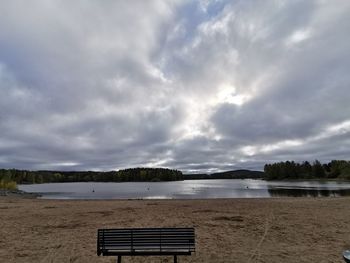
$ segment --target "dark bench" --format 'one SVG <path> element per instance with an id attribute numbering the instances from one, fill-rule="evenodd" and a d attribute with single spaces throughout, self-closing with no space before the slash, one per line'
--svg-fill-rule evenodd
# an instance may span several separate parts
<path id="1" fill-rule="evenodd" d="M 97 244 L 97 256 L 118 256 L 118 263 L 121 263 L 121 256 L 148 256 L 152 255 L 157 256 L 169 255 L 174 256 L 174 262 L 177 263 L 177 255 L 191 255 L 192 252 L 195 252 L 195 235 L 194 228 L 130 228 L 126 229 L 98 229 Z"/>

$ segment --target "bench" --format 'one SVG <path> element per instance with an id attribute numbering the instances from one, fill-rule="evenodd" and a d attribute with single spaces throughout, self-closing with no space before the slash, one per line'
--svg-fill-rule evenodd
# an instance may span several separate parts
<path id="1" fill-rule="evenodd" d="M 195 237 L 194 228 L 126 228 L 122 229 L 98 229 L 97 238 L 97 256 L 118 256 L 117 263 L 121 263 L 121 256 L 163 256 L 167 255 L 174 256 L 174 263 L 177 263 L 177 255 L 191 255 L 192 252 L 195 252 Z"/>

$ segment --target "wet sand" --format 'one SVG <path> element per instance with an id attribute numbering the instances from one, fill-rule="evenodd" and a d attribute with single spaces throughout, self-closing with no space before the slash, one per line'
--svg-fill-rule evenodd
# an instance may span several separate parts
<path id="1" fill-rule="evenodd" d="M 191 256 L 179 256 L 179 262 L 322 262 L 342 262 L 341 251 L 350 248 L 350 198 L 293 198 L 247 199 L 199 200 L 177 200 L 87 201 L 44 200 L 9 197 L 0 197 L 0 262 L 115 262 L 115 257 L 97 257 L 96 252 L 96 232 L 98 228 L 141 227 L 195 227 L 196 235 L 196 252 Z M 173 262 L 172 257 L 123 257 L 123 262 Z"/>

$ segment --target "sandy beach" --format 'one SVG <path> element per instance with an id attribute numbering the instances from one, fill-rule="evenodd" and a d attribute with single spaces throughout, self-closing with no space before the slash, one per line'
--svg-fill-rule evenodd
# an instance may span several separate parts
<path id="1" fill-rule="evenodd" d="M 350 248 L 350 198 L 293 198 L 247 199 L 199 200 L 131 200 L 77 201 L 28 199 L 11 197 L 0 197 L 0 262 L 115 262 L 115 257 L 97 257 L 96 252 L 96 232 L 98 228 L 141 227 L 169 227 L 194 226 L 196 233 L 196 253 L 191 256 L 180 256 L 178 262 L 342 262 L 341 251 Z M 172 262 L 172 257 L 123 257 L 123 262 Z"/>

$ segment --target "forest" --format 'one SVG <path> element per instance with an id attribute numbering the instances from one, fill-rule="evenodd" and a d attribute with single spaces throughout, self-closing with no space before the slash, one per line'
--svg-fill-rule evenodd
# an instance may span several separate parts
<path id="1" fill-rule="evenodd" d="M 340 160 L 332 160 L 331 162 L 322 164 L 320 161 L 316 160 L 311 164 L 307 161 L 301 163 L 297 163 L 293 161 L 280 162 L 271 164 L 264 165 L 265 179 L 270 180 L 297 179 L 339 179 L 350 180 L 350 161 Z"/>
<path id="2" fill-rule="evenodd" d="M 12 169 L 0 169 L 0 188 L 15 189 L 17 184 L 32 184 L 41 183 L 64 182 L 130 182 L 153 181 L 170 181 L 183 180 L 183 175 L 181 171 L 163 168 L 131 168 L 117 171 L 98 172 L 94 171 L 35 171 Z"/>

